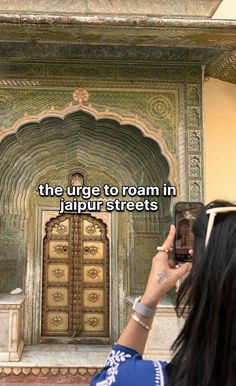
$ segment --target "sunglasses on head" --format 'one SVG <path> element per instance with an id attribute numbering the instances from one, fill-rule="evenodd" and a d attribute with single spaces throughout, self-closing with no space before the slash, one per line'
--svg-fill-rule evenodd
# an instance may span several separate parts
<path id="1" fill-rule="evenodd" d="M 220 213 L 236 212 L 236 206 L 229 206 L 227 207 L 221 207 L 211 208 L 206 210 L 206 214 L 209 214 L 209 217 L 207 229 L 205 242 L 205 246 L 206 248 L 211 234 L 215 218 L 216 215 Z"/>

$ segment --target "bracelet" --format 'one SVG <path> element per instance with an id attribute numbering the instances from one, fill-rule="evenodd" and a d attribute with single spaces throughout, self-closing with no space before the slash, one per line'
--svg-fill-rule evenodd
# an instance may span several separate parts
<path id="1" fill-rule="evenodd" d="M 142 316 L 149 318 L 153 318 L 156 310 L 142 304 L 140 302 L 141 297 L 137 297 L 139 298 L 136 298 L 133 305 L 132 310 L 136 312 Z"/>
<path id="2" fill-rule="evenodd" d="M 145 329 L 149 331 L 150 329 L 151 331 L 151 327 L 146 324 L 141 320 L 139 319 L 137 315 L 133 314 L 132 313 L 131 318 L 135 321 L 141 326 Z"/>

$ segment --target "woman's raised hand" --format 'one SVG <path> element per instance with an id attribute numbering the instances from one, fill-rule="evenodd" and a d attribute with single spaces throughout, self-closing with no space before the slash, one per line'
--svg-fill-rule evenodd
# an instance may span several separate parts
<path id="1" fill-rule="evenodd" d="M 182 265 L 177 265 L 172 261 L 168 259 L 168 253 L 164 250 L 170 251 L 172 250 L 175 233 L 175 226 L 171 225 L 169 233 L 166 239 L 161 247 L 160 246 L 161 251 L 158 251 L 156 255 L 153 257 L 151 270 L 149 276 L 146 288 L 141 300 L 141 304 L 142 303 L 152 308 L 155 308 L 160 298 L 173 287 L 174 287 L 178 280 L 185 275 L 191 270 L 192 264 L 190 263 L 185 263 Z"/>

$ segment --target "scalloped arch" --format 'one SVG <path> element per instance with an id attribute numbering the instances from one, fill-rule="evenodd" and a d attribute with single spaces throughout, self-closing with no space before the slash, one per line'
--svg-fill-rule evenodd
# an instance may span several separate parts
<path id="1" fill-rule="evenodd" d="M 62 111 L 57 111 L 53 109 L 47 111 L 34 117 L 26 117 L 15 123 L 11 129 L 3 132 L 0 144 L 1 156 L 0 168 L 1 172 L 1 183 L 3 187 L 0 199 L 0 213 L 10 216 L 26 214 L 27 208 L 27 201 L 32 186 L 39 176 L 49 169 L 58 167 L 74 160 L 80 160 L 84 165 L 102 168 L 106 172 L 115 174 L 122 184 L 137 184 L 156 185 L 168 181 L 172 184 L 176 185 L 176 171 L 173 158 L 159 133 L 151 131 L 148 127 L 136 118 L 123 117 L 116 113 L 106 112 L 98 112 L 91 107 L 84 107 L 72 106 Z"/>

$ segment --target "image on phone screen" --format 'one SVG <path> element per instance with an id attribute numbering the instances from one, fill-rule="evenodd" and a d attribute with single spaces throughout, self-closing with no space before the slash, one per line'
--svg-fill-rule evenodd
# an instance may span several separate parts
<path id="1" fill-rule="evenodd" d="M 200 212 L 204 205 L 200 202 L 178 202 L 175 206 L 175 224 L 176 228 L 175 247 L 174 249 L 175 255 L 174 257 L 177 262 L 182 262 L 191 261 L 191 257 L 189 254 L 189 250 L 193 248 L 194 242 L 194 236 L 192 231 L 192 227 L 193 223 Z"/>

